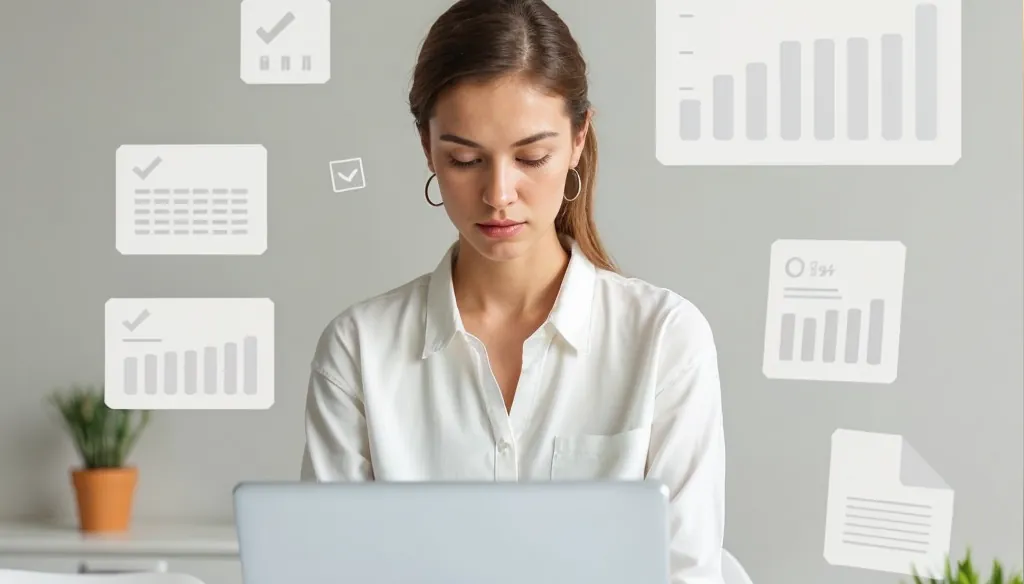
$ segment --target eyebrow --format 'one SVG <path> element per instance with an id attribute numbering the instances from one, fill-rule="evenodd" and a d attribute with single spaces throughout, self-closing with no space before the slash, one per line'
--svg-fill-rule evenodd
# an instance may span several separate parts
<path id="1" fill-rule="evenodd" d="M 548 131 L 544 131 L 520 140 L 511 145 L 514 147 L 521 147 L 548 138 L 558 136 L 558 132 Z M 451 134 L 444 134 L 440 136 L 438 140 L 456 143 L 473 148 L 483 148 L 483 146 L 470 140 Z"/>

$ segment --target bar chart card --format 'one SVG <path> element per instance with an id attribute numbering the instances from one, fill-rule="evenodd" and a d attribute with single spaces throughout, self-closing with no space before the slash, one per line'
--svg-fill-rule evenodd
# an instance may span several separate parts
<path id="1" fill-rule="evenodd" d="M 247 84 L 325 84 L 331 78 L 331 6 L 329 0 L 242 0 L 241 8 L 240 78 Z"/>
<path id="2" fill-rule="evenodd" d="M 778 240 L 772 244 L 763 363 L 763 373 L 767 378 L 872 383 L 892 383 L 897 377 L 898 357 L 906 248 L 899 242 L 789 240 Z"/>
<path id="3" fill-rule="evenodd" d="M 117 149 L 115 157 L 116 224 L 116 249 L 124 255 L 261 255 L 267 250 L 267 150 L 261 145 L 123 145 Z"/>
<path id="4" fill-rule="evenodd" d="M 113 409 L 268 409 L 274 404 L 274 305 L 269 299 L 255 298 L 154 298 L 138 299 L 112 298 L 105 304 L 105 403 Z"/>
<path id="5" fill-rule="evenodd" d="M 954 165 L 961 157 L 961 0 L 656 0 L 656 156 L 663 165 Z"/>

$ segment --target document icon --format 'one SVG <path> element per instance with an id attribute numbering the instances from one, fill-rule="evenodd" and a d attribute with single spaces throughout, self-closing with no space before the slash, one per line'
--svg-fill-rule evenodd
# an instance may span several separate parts
<path id="1" fill-rule="evenodd" d="M 331 47 L 330 36 L 331 6 L 329 0 L 243 0 L 241 7 L 240 77 L 246 84 L 324 84 L 331 77 Z"/>
<path id="2" fill-rule="evenodd" d="M 954 492 L 942 479 L 901 436 L 839 429 L 832 437 L 825 533 L 824 557 L 830 564 L 910 575 L 914 568 L 920 576 L 940 576 L 949 550 L 954 507 Z"/>
<path id="3" fill-rule="evenodd" d="M 763 361 L 763 372 L 767 378 L 874 383 L 892 383 L 896 378 L 897 372 L 906 249 L 901 242 L 778 240 L 772 244 Z"/>
<path id="4" fill-rule="evenodd" d="M 123 145 L 117 149 L 115 157 L 115 179 L 116 249 L 124 255 L 261 255 L 267 249 L 267 151 L 262 145 Z"/>
<path id="5" fill-rule="evenodd" d="M 105 304 L 105 403 L 115 409 L 268 409 L 274 401 L 274 305 L 268 298 L 214 298 L 210 299 L 166 298 L 129 299 L 113 298 Z"/>

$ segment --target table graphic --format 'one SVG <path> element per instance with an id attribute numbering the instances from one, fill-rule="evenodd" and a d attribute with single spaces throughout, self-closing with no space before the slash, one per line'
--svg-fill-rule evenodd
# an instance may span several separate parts
<path id="1" fill-rule="evenodd" d="M 955 494 L 945 481 L 902 436 L 841 429 L 834 432 L 832 438 L 825 529 L 824 558 L 832 565 L 883 571 L 908 575 L 915 569 L 920 576 L 941 578 L 944 561 L 950 549 Z"/>
<path id="2" fill-rule="evenodd" d="M 116 222 L 116 247 L 123 255 L 262 255 L 267 249 L 267 151 L 262 145 L 123 145 L 117 149 L 115 157 Z"/>
<path id="3" fill-rule="evenodd" d="M 155 298 L 137 299 L 115 298 L 107 302 L 105 308 L 105 402 L 113 409 L 268 409 L 274 404 L 274 305 L 269 299 L 255 298 Z"/>
<path id="4" fill-rule="evenodd" d="M 772 245 L 763 362 L 763 372 L 767 378 L 874 383 L 890 383 L 896 380 L 906 251 L 901 242 L 779 240 Z"/>
<path id="5" fill-rule="evenodd" d="M 323 84 L 330 80 L 331 72 L 331 3 L 327 0 L 243 0 L 241 7 L 240 77 L 246 84 Z"/>
<path id="6" fill-rule="evenodd" d="M 961 157 L 961 0 L 777 0 L 656 0 L 656 156 L 663 165 L 953 165 Z"/>

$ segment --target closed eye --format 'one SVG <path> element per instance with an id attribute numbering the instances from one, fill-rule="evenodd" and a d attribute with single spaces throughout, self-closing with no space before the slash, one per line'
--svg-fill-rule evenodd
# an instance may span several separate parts
<path id="1" fill-rule="evenodd" d="M 552 155 L 548 154 L 538 159 L 527 159 L 517 158 L 518 162 L 530 167 L 539 167 L 545 165 L 550 159 Z M 466 168 L 474 166 L 482 162 L 482 159 L 475 159 L 471 161 L 464 161 L 453 158 L 450 158 L 449 161 L 452 166 L 460 168 Z"/>

